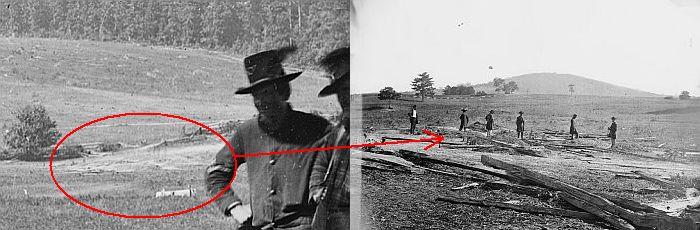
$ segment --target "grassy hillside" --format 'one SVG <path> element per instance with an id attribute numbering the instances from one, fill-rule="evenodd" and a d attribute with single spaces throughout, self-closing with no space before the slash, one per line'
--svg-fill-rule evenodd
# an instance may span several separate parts
<path id="1" fill-rule="evenodd" d="M 553 94 L 570 95 L 569 88 L 569 84 L 574 84 L 574 95 L 620 96 L 641 97 L 656 97 L 661 96 L 656 94 L 628 88 L 590 79 L 584 77 L 568 74 L 546 73 L 531 73 L 504 79 L 506 82 L 515 81 L 519 88 L 514 94 Z M 474 87 L 476 91 L 494 92 L 495 88 L 492 82 L 476 85 Z"/>
<path id="2" fill-rule="evenodd" d="M 251 118 L 255 113 L 251 96 L 234 95 L 235 88 L 248 85 L 240 58 L 205 50 L 177 49 L 130 44 L 86 41 L 71 41 L 52 39 L 17 39 L 1 38 L 0 46 L 0 124 L 7 124 L 13 120 L 11 112 L 29 103 L 38 103 L 44 105 L 63 133 L 82 123 L 109 114 L 133 111 L 155 111 L 177 114 L 204 121 L 213 121 Z M 306 70 L 292 85 L 291 103 L 298 109 L 329 114 L 340 111 L 333 97 L 317 98 L 317 94 L 329 81 L 320 73 Z M 150 127 L 146 129 L 124 132 L 123 137 L 138 139 L 143 136 L 150 137 L 166 133 Z M 103 141 L 96 138 L 105 135 L 85 135 L 95 137 L 81 141 Z M 151 122 L 177 122 L 177 120 L 152 119 Z M 109 132 L 108 128 L 93 131 L 99 133 Z M 141 134 L 134 137 L 133 132 Z"/>
<path id="3" fill-rule="evenodd" d="M 200 49 L 180 49 L 120 43 L 47 39 L 18 39 L 0 38 L 0 125 L 13 122 L 12 111 L 30 103 L 45 105 L 50 116 L 56 121 L 60 132 L 65 133 L 83 123 L 109 114 L 137 111 L 162 112 L 183 115 L 206 123 L 223 120 L 242 120 L 252 118 L 256 112 L 250 96 L 234 95 L 235 88 L 249 85 L 240 58 Z M 56 178 L 64 189 L 83 202 L 108 211 L 134 215 L 157 215 L 193 207 L 209 199 L 203 183 L 204 170 L 223 144 L 214 137 L 195 145 L 190 143 L 138 148 L 118 152 L 94 153 L 84 158 L 59 161 L 54 163 Z M 97 214 L 72 203 L 55 186 L 51 180 L 46 162 L 0 161 L 0 214 L 0 229 L 40 229 L 49 227 L 53 229 L 225 229 L 237 226 L 233 219 L 225 217 L 212 205 L 191 213 L 175 217 L 152 220 L 124 219 Z M 179 136 L 183 128 L 194 129 L 194 125 L 187 124 L 149 125 L 155 123 L 176 123 L 182 121 L 155 117 L 135 118 L 130 117 L 105 121 L 84 129 L 68 139 L 68 143 L 123 142 L 129 144 L 150 143 Z M 332 114 L 340 110 L 334 97 L 317 98 L 317 93 L 329 82 L 320 72 L 306 71 L 293 82 L 291 102 L 295 108 L 305 111 Z M 198 192 L 195 197 L 176 197 L 154 198 L 157 191 L 187 189 L 189 185 Z M 240 192 L 242 198 L 246 203 L 248 186 L 245 166 L 239 169 L 233 189 Z M 127 126 L 111 126 L 116 124 L 130 124 Z"/>

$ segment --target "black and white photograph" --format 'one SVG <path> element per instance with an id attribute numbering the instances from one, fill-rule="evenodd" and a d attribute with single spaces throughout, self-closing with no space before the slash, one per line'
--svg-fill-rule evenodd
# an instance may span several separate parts
<path id="1" fill-rule="evenodd" d="M 0 229 L 350 229 L 349 148 L 333 148 L 349 145 L 350 109 L 350 25 L 351 1 L 341 0 L 2 0 L 0 6 L 0 208 Z"/>
<path id="2" fill-rule="evenodd" d="M 362 113 L 360 141 L 385 143 L 362 148 L 352 155 L 361 164 L 361 225 L 363 229 L 700 229 L 700 99 L 700 0 L 684 0 L 557 1 L 551 0 L 456 0 L 434 1 L 404 0 L 355 0 L 355 14 L 351 19 L 352 67 L 356 75 L 351 84 L 351 92 Z"/>

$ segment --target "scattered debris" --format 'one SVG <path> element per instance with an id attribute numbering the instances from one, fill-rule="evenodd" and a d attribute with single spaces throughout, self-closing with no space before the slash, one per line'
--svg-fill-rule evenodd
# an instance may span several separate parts
<path id="1" fill-rule="evenodd" d="M 505 170 L 519 181 L 526 181 L 550 189 L 561 191 L 560 197 L 573 205 L 597 216 L 610 224 L 617 229 L 636 229 L 632 225 L 645 228 L 664 229 L 691 229 L 695 228 L 693 220 L 686 218 L 679 218 L 657 213 L 644 213 L 642 214 L 631 211 L 616 204 L 605 198 L 571 185 L 564 183 L 552 178 L 517 165 L 512 164 L 482 155 L 481 162 L 486 165 L 496 168 Z"/>
<path id="2" fill-rule="evenodd" d="M 479 186 L 479 183 L 474 182 L 474 183 L 467 184 L 462 186 L 451 188 L 451 190 L 459 190 L 463 189 L 476 187 Z"/>
<path id="3" fill-rule="evenodd" d="M 190 186 L 188 186 L 188 189 L 181 190 L 165 191 L 165 189 L 164 189 L 161 191 L 156 193 L 155 197 L 157 198 L 159 197 L 178 196 L 185 196 L 192 197 L 196 196 L 196 189 L 192 189 L 190 184 Z"/>

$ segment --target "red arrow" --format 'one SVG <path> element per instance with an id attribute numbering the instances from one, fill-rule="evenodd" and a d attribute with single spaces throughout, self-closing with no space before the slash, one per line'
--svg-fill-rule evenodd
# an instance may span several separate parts
<path id="1" fill-rule="evenodd" d="M 436 134 L 428 130 L 423 130 L 424 133 L 431 136 L 430 138 L 426 138 L 406 140 L 402 140 L 382 142 L 367 143 L 361 144 L 356 144 L 345 146 L 339 146 L 321 147 L 301 149 L 286 150 L 282 151 L 263 152 L 255 153 L 239 154 L 235 154 L 235 157 L 239 158 L 243 158 L 264 156 L 286 154 L 290 154 L 308 152 L 322 151 L 338 149 L 345 149 L 366 147 L 387 145 L 404 144 L 418 142 L 432 142 L 428 146 L 424 147 L 424 150 L 428 150 L 434 146 L 440 143 L 444 140 L 444 136 Z"/>

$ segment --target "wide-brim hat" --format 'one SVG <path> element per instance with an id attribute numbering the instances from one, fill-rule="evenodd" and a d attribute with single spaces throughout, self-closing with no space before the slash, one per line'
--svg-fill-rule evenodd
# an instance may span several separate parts
<path id="1" fill-rule="evenodd" d="M 249 94 L 263 86 L 278 82 L 288 82 L 298 77 L 303 72 L 298 72 L 290 74 L 286 74 L 281 63 L 291 53 L 296 51 L 296 46 L 288 46 L 277 49 L 265 51 L 251 55 L 243 59 L 250 85 L 246 87 L 240 87 L 234 94 Z"/>
<path id="2" fill-rule="evenodd" d="M 517 112 L 520 114 L 523 114 L 523 112 L 521 111 Z"/>
<path id="3" fill-rule="evenodd" d="M 320 97 L 327 96 L 338 93 L 339 89 L 342 87 L 343 83 L 349 83 L 350 77 L 350 47 L 343 47 L 332 51 L 328 54 L 320 61 L 320 65 L 322 66 L 332 74 L 332 82 L 321 90 L 318 95 Z"/>

